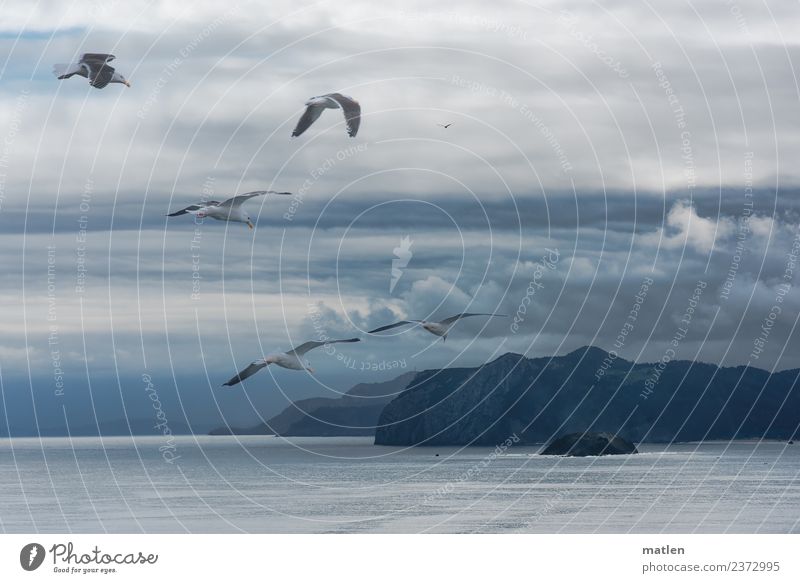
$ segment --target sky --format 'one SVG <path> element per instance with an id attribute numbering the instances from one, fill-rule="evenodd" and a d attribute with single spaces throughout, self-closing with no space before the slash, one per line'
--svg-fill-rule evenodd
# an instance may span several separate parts
<path id="1" fill-rule="evenodd" d="M 0 322 L 0 425 L 24 431 L 152 416 L 154 393 L 171 423 L 204 431 L 219 424 L 252 425 L 302 396 L 335 396 L 357 383 L 386 380 L 409 370 L 480 365 L 508 351 L 536 357 L 564 354 L 590 343 L 632 361 L 691 360 L 777 370 L 800 367 L 798 332 L 800 293 L 793 285 L 799 268 L 800 88 L 797 77 L 799 14 L 794 5 L 703 1 L 690 3 L 562 2 L 241 2 L 5 2 L 0 29 Z M 268 351 L 286 350 L 307 340 L 355 336 L 364 341 L 308 353 L 315 374 L 269 368 L 233 390 L 219 385 Z M 263 189 L 292 191 L 293 197 L 263 197 L 246 203 L 257 228 L 164 215 L 195 201 Z M 358 137 L 347 138 L 341 112 L 329 110 L 300 138 L 289 138 L 307 98 L 335 91 L 354 96 L 363 108 Z M 57 81 L 52 64 L 71 62 L 84 52 L 109 52 L 131 85 L 93 89 L 81 78 Z M 444 342 L 416 328 L 394 330 L 385 338 L 367 337 L 364 331 L 400 319 L 436 319 L 467 311 L 507 313 L 507 318 L 463 320 Z"/>

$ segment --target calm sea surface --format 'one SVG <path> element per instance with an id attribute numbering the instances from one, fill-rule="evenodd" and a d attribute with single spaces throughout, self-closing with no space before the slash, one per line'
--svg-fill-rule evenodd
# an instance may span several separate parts
<path id="1" fill-rule="evenodd" d="M 460 532 L 647 532 L 800 532 L 800 444 L 746 442 L 640 446 L 640 455 L 593 458 L 564 458 L 535 455 L 539 447 L 514 448 L 500 454 L 489 448 L 400 448 L 371 446 L 371 438 L 307 438 L 187 436 L 175 439 L 174 463 L 167 463 L 159 450 L 166 442 L 160 437 L 0 439 L 0 531 L 9 532 Z"/>

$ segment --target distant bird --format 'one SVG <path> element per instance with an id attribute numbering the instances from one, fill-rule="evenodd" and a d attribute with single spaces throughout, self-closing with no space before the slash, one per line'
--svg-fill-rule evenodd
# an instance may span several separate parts
<path id="1" fill-rule="evenodd" d="M 360 342 L 359 338 L 322 341 L 312 341 L 306 342 L 287 352 L 283 353 L 274 353 L 266 355 L 263 359 L 257 360 L 252 363 L 229 380 L 222 386 L 233 386 L 245 380 L 270 364 L 274 364 L 281 367 L 294 370 L 307 370 L 313 374 L 314 370 L 307 361 L 303 362 L 302 358 L 307 352 L 316 348 L 327 344 Z"/>
<path id="2" fill-rule="evenodd" d="M 421 325 L 425 330 L 437 336 L 442 337 L 445 342 L 450 330 L 459 319 L 476 316 L 501 317 L 507 317 L 506 315 L 500 314 L 478 313 L 463 313 L 445 319 L 438 322 L 431 322 L 424 320 L 406 320 L 383 326 L 369 331 L 368 334 L 371 334 L 410 324 L 417 323 Z"/>
<path id="3" fill-rule="evenodd" d="M 98 53 L 83 53 L 77 63 L 65 64 L 55 64 L 53 68 L 53 73 L 60 79 L 67 79 L 77 74 L 88 79 L 90 86 L 101 89 L 112 83 L 120 83 L 130 87 L 130 83 L 124 76 L 117 72 L 108 63 L 115 59 L 115 55 Z"/>
<path id="4" fill-rule="evenodd" d="M 286 195 L 291 195 L 291 192 L 280 192 L 270 190 L 266 191 L 255 191 L 235 196 L 221 202 L 211 201 L 195 203 L 177 211 L 167 214 L 168 218 L 187 214 L 191 214 L 199 218 L 210 218 L 223 221 L 246 223 L 250 229 L 254 228 L 251 218 L 248 213 L 241 208 L 242 204 L 251 198 L 267 194 Z"/>
<path id="5" fill-rule="evenodd" d="M 351 97 L 343 95 L 339 93 L 332 93 L 324 95 L 310 98 L 305 104 L 307 106 L 292 134 L 292 138 L 299 136 L 307 130 L 318 118 L 324 109 L 342 109 L 344 114 L 347 126 L 347 132 L 350 137 L 355 137 L 359 129 L 361 110 L 359 102 Z"/>
<path id="6" fill-rule="evenodd" d="M 445 129 L 449 128 L 449 127 L 454 124 L 451 122 L 452 123 L 442 124 L 436 124 L 439 126 Z"/>

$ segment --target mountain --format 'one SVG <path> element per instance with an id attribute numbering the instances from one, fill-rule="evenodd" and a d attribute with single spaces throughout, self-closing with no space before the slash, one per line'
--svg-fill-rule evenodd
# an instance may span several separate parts
<path id="1" fill-rule="evenodd" d="M 417 373 L 408 372 L 389 381 L 377 383 L 364 383 L 356 385 L 339 398 L 318 397 L 295 401 L 281 412 L 264 423 L 248 428 L 218 428 L 211 431 L 211 435 L 226 435 L 233 434 L 250 435 L 273 434 L 285 436 L 370 436 L 374 435 L 378 418 L 385 405 L 403 390 L 414 378 Z"/>
<path id="2" fill-rule="evenodd" d="M 796 383 L 800 369 L 772 373 L 751 367 L 722 368 L 698 362 L 671 361 L 664 365 L 632 363 L 595 347 L 585 347 L 560 357 L 530 359 L 510 352 L 481 367 L 420 371 L 412 386 L 391 401 L 380 415 L 375 441 L 377 445 L 495 445 L 516 434 L 522 443 L 543 443 L 566 433 L 590 431 L 614 433 L 633 442 L 656 442 L 759 438 L 787 440 L 796 436 L 800 425 L 800 388 Z"/>

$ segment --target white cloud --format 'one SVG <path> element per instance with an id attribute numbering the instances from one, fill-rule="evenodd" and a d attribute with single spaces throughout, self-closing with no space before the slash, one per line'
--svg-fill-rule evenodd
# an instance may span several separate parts
<path id="1" fill-rule="evenodd" d="M 656 245 L 668 249 L 675 249 L 687 247 L 701 253 L 710 253 L 714 248 L 716 240 L 728 237 L 734 231 L 734 224 L 731 219 L 722 217 L 716 220 L 698 216 L 695 208 L 689 201 L 678 201 L 672 207 L 668 213 L 666 220 L 667 226 L 658 229 L 653 233 L 647 233 L 639 237 L 640 242 L 647 245 Z"/>

